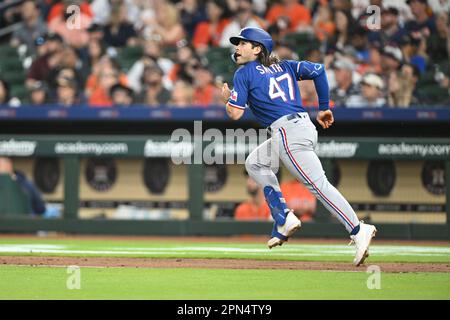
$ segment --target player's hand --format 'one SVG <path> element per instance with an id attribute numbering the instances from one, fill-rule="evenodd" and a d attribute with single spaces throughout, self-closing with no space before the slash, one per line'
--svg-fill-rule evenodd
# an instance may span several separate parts
<path id="1" fill-rule="evenodd" d="M 221 94 L 222 98 L 224 103 L 226 104 L 227 103 L 229 98 L 231 94 L 231 90 L 229 88 L 227 83 L 225 83 L 222 85 Z"/>
<path id="2" fill-rule="evenodd" d="M 316 119 L 323 129 L 326 129 L 330 127 L 334 122 L 334 118 L 331 110 L 327 110 L 323 111 L 319 111 L 317 115 Z"/>

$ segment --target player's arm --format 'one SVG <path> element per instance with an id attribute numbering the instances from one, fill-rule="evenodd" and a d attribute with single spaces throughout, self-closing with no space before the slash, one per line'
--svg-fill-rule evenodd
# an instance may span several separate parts
<path id="1" fill-rule="evenodd" d="M 222 97 L 223 101 L 226 105 L 226 110 L 227 114 L 231 119 L 236 120 L 240 119 L 243 116 L 245 109 L 232 104 L 229 101 L 231 93 L 231 91 L 229 88 L 227 83 L 224 83 L 222 87 Z"/>
<path id="2" fill-rule="evenodd" d="M 310 61 L 302 61 L 298 62 L 297 69 L 298 75 L 300 80 L 313 80 L 315 85 L 316 92 L 318 96 L 319 107 L 319 111 L 317 115 L 316 119 L 321 126 L 325 129 L 329 128 L 334 122 L 334 118 L 332 112 L 329 108 L 329 87 L 325 67 L 323 64 L 308 62 Z"/>

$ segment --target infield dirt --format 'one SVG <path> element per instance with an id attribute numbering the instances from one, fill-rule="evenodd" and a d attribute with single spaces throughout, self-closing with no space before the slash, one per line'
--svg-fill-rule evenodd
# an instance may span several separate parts
<path id="1" fill-rule="evenodd" d="M 325 262 L 287 261 L 272 261 L 241 259 L 165 259 L 143 258 L 91 257 L 54 257 L 12 256 L 0 256 L 0 264 L 7 265 L 50 266 L 65 266 L 76 265 L 82 267 L 121 267 L 144 268 L 200 268 L 223 269 L 273 269 L 306 270 L 343 271 L 355 271 L 366 272 L 365 266 L 355 267 L 351 263 Z M 450 273 L 450 264 L 426 263 L 377 263 L 381 270 L 385 272 L 439 272 Z"/>
<path id="2" fill-rule="evenodd" d="M 15 256 L 0 256 L 0 265 L 54 266 L 65 266 L 74 265 L 88 267 L 120 267 L 143 268 L 200 268 L 223 269 L 273 269 L 306 270 L 343 271 L 365 272 L 368 264 L 356 267 L 350 262 L 324 262 L 302 261 L 276 261 L 244 259 L 194 259 L 176 258 L 172 259 L 152 258 L 95 257 Z M 116 240 L 126 240 L 141 241 L 139 240 L 198 242 L 257 242 L 266 241 L 266 238 L 249 236 L 231 237 L 144 237 L 110 236 L 77 236 L 54 234 L 43 238 L 52 239 L 70 239 L 97 240 L 101 239 Z M 381 262 L 376 264 L 383 272 L 437 272 L 450 273 L 450 263 L 405 263 Z M 448 246 L 450 242 L 440 241 L 398 241 L 376 240 L 377 244 L 427 245 L 437 246 L 442 245 Z M 346 242 L 342 239 L 290 239 L 291 243 L 339 243 Z M 36 239 L 36 236 L 28 235 L 0 235 L 0 239 L 25 238 Z"/>

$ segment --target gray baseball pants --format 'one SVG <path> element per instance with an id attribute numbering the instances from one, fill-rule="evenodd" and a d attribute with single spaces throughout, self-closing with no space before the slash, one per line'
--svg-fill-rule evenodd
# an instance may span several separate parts
<path id="1" fill-rule="evenodd" d="M 286 168 L 314 194 L 317 199 L 343 224 L 349 233 L 360 223 L 353 209 L 348 202 L 342 195 L 327 179 L 319 159 L 314 150 L 317 144 L 318 133 L 307 112 L 282 117 L 275 121 L 268 129 L 272 136 L 260 145 L 247 157 L 245 165 L 248 173 L 258 184 L 262 188 L 269 186 L 280 192 L 280 185 L 274 172 L 279 169 L 279 158 Z"/>

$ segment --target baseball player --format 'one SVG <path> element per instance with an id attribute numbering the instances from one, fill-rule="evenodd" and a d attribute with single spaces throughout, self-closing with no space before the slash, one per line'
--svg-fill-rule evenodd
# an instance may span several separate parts
<path id="1" fill-rule="evenodd" d="M 269 248 L 281 245 L 301 227 L 301 222 L 287 206 L 280 189 L 279 183 L 273 171 L 274 166 L 273 155 L 278 158 L 297 179 L 303 183 L 346 228 L 356 248 L 355 265 L 360 265 L 368 255 L 368 251 L 371 240 L 377 231 L 375 226 L 361 222 L 348 202 L 329 182 L 326 177 L 320 161 L 314 150 L 317 143 L 318 133 L 308 114 L 301 104 L 301 97 L 297 80 L 314 80 L 319 102 L 318 122 L 325 130 L 334 123 L 333 113 L 329 109 L 329 88 L 324 65 L 307 61 L 279 60 L 275 55 L 271 55 L 273 47 L 273 41 L 270 35 L 262 29 L 249 27 L 241 30 L 239 35 L 230 38 L 230 42 L 236 46 L 232 59 L 241 67 L 235 72 L 232 91 L 225 82 L 222 88 L 222 96 L 228 116 L 234 120 L 240 119 L 246 108 L 250 108 L 257 119 L 268 131 L 271 137 L 261 144 L 247 157 L 245 165 L 249 174 L 262 188 L 274 221 L 271 238 L 268 242 Z"/>

